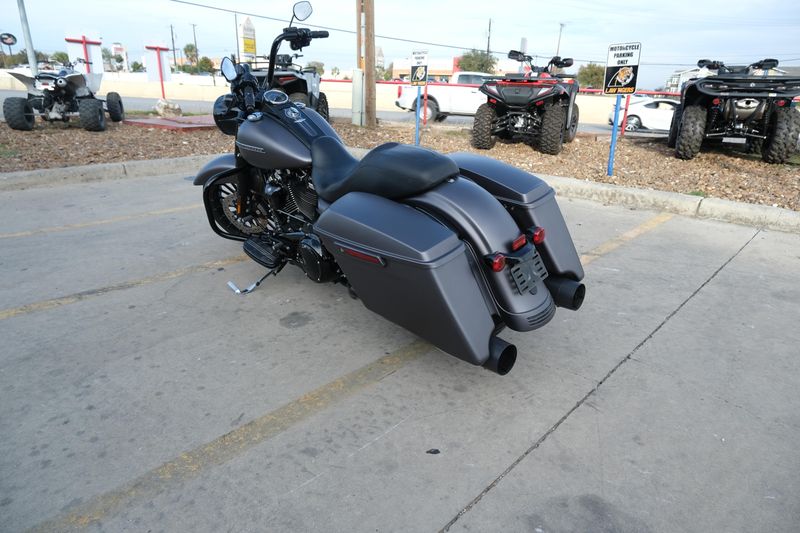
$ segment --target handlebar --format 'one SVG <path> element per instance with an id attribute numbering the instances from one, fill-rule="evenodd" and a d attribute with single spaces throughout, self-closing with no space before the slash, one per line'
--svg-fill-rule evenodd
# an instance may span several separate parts
<path id="1" fill-rule="evenodd" d="M 329 36 L 329 32 L 327 31 L 312 31 L 311 33 L 310 31 L 310 36 L 312 39 L 317 38 L 328 38 Z"/>
<path id="2" fill-rule="evenodd" d="M 252 86 L 248 85 L 244 87 L 244 99 L 246 110 L 248 113 L 252 112 L 255 108 L 255 97 Z"/>

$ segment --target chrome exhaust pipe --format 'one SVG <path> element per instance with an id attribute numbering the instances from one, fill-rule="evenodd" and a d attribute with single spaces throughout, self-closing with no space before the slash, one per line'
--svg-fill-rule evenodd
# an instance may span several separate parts
<path id="1" fill-rule="evenodd" d="M 581 283 L 567 278 L 550 276 L 544 280 L 546 286 L 551 294 L 556 306 L 578 311 L 582 304 L 585 296 L 585 286 Z"/>
<path id="2" fill-rule="evenodd" d="M 495 336 L 491 336 L 489 344 L 489 356 L 483 365 L 483 367 L 500 375 L 506 375 L 513 367 L 515 363 L 517 354 L 517 350 L 515 346 Z"/>

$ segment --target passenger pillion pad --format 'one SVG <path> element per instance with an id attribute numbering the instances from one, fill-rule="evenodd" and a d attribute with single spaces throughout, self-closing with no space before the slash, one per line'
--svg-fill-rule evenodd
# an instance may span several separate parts
<path id="1" fill-rule="evenodd" d="M 312 180 L 317 194 L 326 201 L 332 202 L 350 192 L 364 192 L 391 199 L 398 199 L 418 194 L 432 188 L 460 172 L 458 166 L 448 157 L 427 149 L 392 142 L 381 145 L 368 152 L 360 161 L 351 155 L 340 141 L 331 137 L 320 137 L 314 141 L 311 148 L 312 162 Z"/>

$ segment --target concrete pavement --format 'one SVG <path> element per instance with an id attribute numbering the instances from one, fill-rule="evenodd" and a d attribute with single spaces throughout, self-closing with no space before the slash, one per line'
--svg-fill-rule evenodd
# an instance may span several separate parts
<path id="1" fill-rule="evenodd" d="M 291 267 L 247 297 L 236 297 L 225 285 L 231 279 L 241 285 L 257 279 L 263 270 L 242 256 L 239 244 L 216 237 L 206 225 L 198 189 L 178 174 L 0 193 L 0 302 L 0 512 L 3 530 L 182 531 L 792 531 L 798 522 L 798 373 L 800 235 L 562 198 L 561 205 L 586 266 L 588 297 L 578 313 L 560 310 L 550 325 L 532 334 L 502 333 L 521 350 L 515 370 L 503 378 L 448 357 L 370 312 L 338 286 L 314 285 Z M 49 206 L 45 217 L 31 215 L 35 205 Z"/>

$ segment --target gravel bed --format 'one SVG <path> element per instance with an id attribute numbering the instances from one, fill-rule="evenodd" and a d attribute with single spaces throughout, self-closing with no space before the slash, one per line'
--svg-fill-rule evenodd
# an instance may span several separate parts
<path id="1" fill-rule="evenodd" d="M 732 145 L 710 148 L 691 161 L 676 159 L 664 140 L 624 138 L 618 144 L 614 176 L 605 176 L 609 144 L 609 137 L 582 134 L 558 156 L 544 155 L 521 143 L 498 144 L 490 151 L 478 151 L 470 147 L 468 129 L 437 124 L 422 133 L 422 145 L 443 152 L 470 151 L 493 157 L 535 173 L 564 176 L 640 188 L 649 188 L 775 206 L 800 211 L 800 158 L 796 155 L 788 165 L 771 165 L 764 163 L 756 156 L 744 153 Z M 69 124 L 43 124 L 39 122 L 32 132 L 16 132 L 0 124 L 0 172 L 146 159 L 155 159 L 226 152 L 233 150 L 233 138 L 215 130 L 178 132 L 109 123 L 107 132 L 91 133 Z M 344 122 L 336 122 L 334 126 L 348 145 L 368 149 L 385 142 L 413 143 L 413 125 L 383 124 L 376 130 L 361 129 Z"/>

